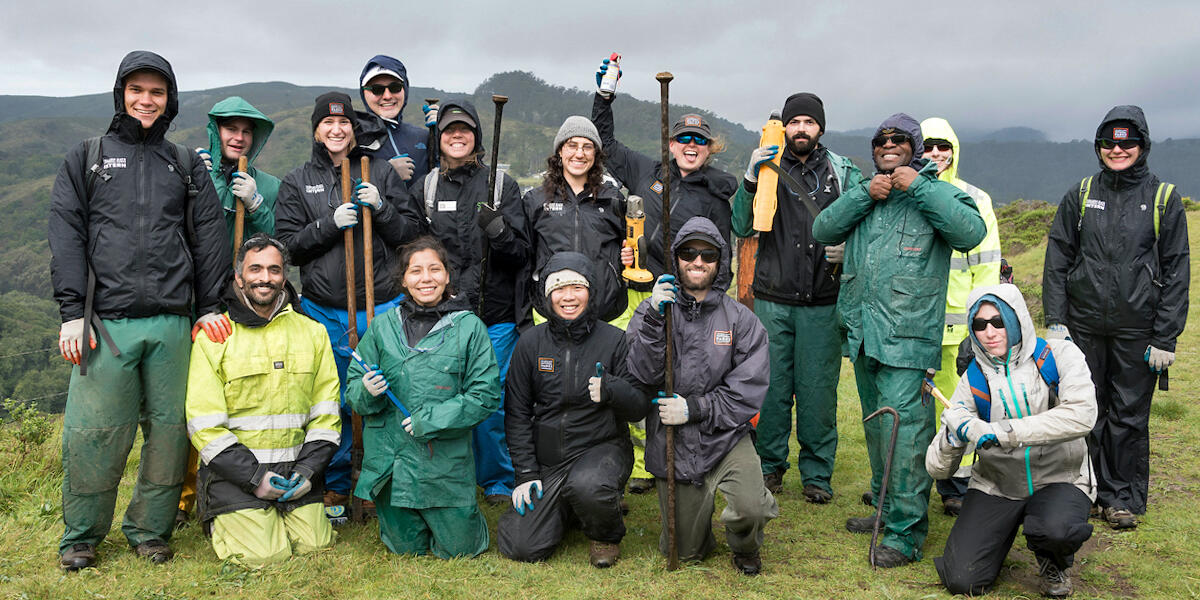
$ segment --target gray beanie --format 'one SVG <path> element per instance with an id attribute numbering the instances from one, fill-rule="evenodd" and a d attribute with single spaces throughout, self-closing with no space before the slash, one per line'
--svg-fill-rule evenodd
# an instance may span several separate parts
<path id="1" fill-rule="evenodd" d="M 602 149 L 602 143 L 597 129 L 593 123 L 585 117 L 577 115 L 573 115 L 568 117 L 560 128 L 554 140 L 554 148 L 556 153 L 566 141 L 573 137 L 583 137 L 590 140 L 595 144 L 597 149 Z"/>

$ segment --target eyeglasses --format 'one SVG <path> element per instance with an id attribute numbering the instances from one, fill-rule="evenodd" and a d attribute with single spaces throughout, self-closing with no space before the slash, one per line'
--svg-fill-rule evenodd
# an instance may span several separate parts
<path id="1" fill-rule="evenodd" d="M 571 153 L 579 151 L 585 154 L 591 154 L 595 153 L 596 149 L 595 145 L 590 142 L 581 143 L 572 141 L 569 141 L 562 146 L 563 149 Z"/>
<path id="2" fill-rule="evenodd" d="M 971 327 L 973 331 L 984 331 L 989 324 L 996 329 L 1004 329 L 1005 325 L 1002 316 L 998 315 L 989 319 L 975 318 L 972 320 Z"/>
<path id="3" fill-rule="evenodd" d="M 399 81 L 394 81 L 388 84 L 372 84 L 361 87 L 362 89 L 368 91 L 377 96 L 381 96 L 385 90 L 389 91 L 393 94 L 397 94 L 404 89 L 403 83 Z"/>
<path id="4" fill-rule="evenodd" d="M 705 146 L 709 143 L 709 139 L 700 135 L 690 134 L 683 134 L 676 137 L 674 141 L 685 145 L 693 142 L 700 146 Z"/>
<path id="5" fill-rule="evenodd" d="M 935 149 L 943 152 L 947 152 L 951 151 L 953 147 L 950 143 L 932 143 L 934 144 L 926 143 L 924 147 L 925 152 L 931 152 L 935 150 Z"/>
<path id="6" fill-rule="evenodd" d="M 703 262 L 711 264 L 717 262 L 720 256 L 719 250 L 715 249 L 699 249 L 692 247 L 681 247 L 676 252 L 677 259 L 687 262 L 692 262 L 699 256 Z"/>
<path id="7" fill-rule="evenodd" d="M 872 145 L 875 147 L 882 147 L 889 141 L 896 145 L 900 145 L 910 141 L 910 137 L 908 135 L 901 133 L 895 133 L 890 135 L 880 135 L 872 140 Z"/>
<path id="8" fill-rule="evenodd" d="M 1102 139 L 1097 141 L 1101 148 L 1106 149 L 1111 149 L 1115 146 L 1119 146 L 1121 149 L 1128 150 L 1140 145 L 1140 138 L 1128 138 L 1121 140 Z"/>

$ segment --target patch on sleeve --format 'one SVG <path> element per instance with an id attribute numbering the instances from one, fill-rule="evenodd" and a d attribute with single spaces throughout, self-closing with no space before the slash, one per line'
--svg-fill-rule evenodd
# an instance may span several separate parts
<path id="1" fill-rule="evenodd" d="M 658 194 L 661 194 L 664 188 L 662 182 L 657 180 L 649 187 L 652 191 Z"/>
<path id="2" fill-rule="evenodd" d="M 722 346 L 728 346 L 732 345 L 733 339 L 732 331 L 714 331 L 713 337 L 715 345 Z"/>
<path id="3" fill-rule="evenodd" d="M 554 373 L 555 360 L 552 358 L 542 357 L 538 357 L 538 370 L 542 372 Z"/>

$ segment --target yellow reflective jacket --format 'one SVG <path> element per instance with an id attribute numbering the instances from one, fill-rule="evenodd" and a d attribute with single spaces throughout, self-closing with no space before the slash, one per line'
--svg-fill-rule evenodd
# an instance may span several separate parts
<path id="1" fill-rule="evenodd" d="M 945 323 L 942 345 L 957 345 L 968 336 L 966 301 L 971 290 L 977 287 L 995 285 L 999 282 L 1001 250 L 997 221 L 989 194 L 957 177 L 958 169 L 961 162 L 961 148 L 956 134 L 945 119 L 934 117 L 921 122 L 922 136 L 926 139 L 945 139 L 953 146 L 953 158 L 949 166 L 939 175 L 939 179 L 951 183 L 973 198 L 987 229 L 986 236 L 980 244 L 966 253 L 955 251 L 951 253 L 949 279 L 947 289 Z"/>

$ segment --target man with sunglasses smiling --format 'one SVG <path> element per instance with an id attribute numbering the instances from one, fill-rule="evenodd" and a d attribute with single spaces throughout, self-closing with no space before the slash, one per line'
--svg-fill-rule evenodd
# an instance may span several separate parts
<path id="1" fill-rule="evenodd" d="M 1050 231 L 1043 274 L 1043 304 L 1049 339 L 1071 339 L 1083 350 L 1095 382 L 1099 413 L 1089 444 L 1099 486 L 1097 508 L 1105 520 L 1117 530 L 1137 527 L 1137 516 L 1146 512 L 1149 469 L 1149 412 L 1155 381 L 1173 363 L 1177 337 L 1183 332 L 1187 316 L 1190 275 L 1186 214 L 1178 193 L 1149 170 L 1150 132 L 1142 109 L 1128 104 L 1110 109 L 1097 130 L 1094 148 L 1102 170 L 1071 188 L 1060 203 Z"/>
<path id="2" fill-rule="evenodd" d="M 825 244 L 847 243 L 837 311 L 848 335 L 847 352 L 853 363 L 864 416 L 884 406 L 895 408 L 900 423 L 883 517 L 881 542 L 874 555 L 876 567 L 896 567 L 921 559 L 921 548 L 928 530 L 928 506 L 931 483 L 920 452 L 934 436 L 934 408 L 922 399 L 921 388 L 926 369 L 938 367 L 951 250 L 967 251 L 982 242 L 987 229 L 971 196 L 937 177 L 937 164 L 922 157 L 923 140 L 919 124 L 911 117 L 900 112 L 882 122 L 871 141 L 877 172 L 869 182 L 850 188 L 818 215 L 813 225 L 813 238 Z M 872 474 L 871 490 L 877 499 L 890 440 L 888 419 L 876 419 L 864 425 Z M 875 515 L 847 520 L 846 529 L 858 533 L 871 533 Z"/>
<path id="3" fill-rule="evenodd" d="M 387 161 L 405 182 L 417 180 L 428 172 L 427 141 L 429 134 L 425 128 L 403 122 L 403 109 L 407 105 L 409 85 L 406 67 L 400 60 L 386 55 L 377 55 L 369 60 L 360 74 L 360 96 L 382 130 L 374 141 L 363 140 L 365 149 L 369 150 L 371 158 Z M 425 127 L 432 127 L 436 123 L 437 109 L 436 105 L 426 112 Z M 371 120 L 359 119 L 366 124 Z"/>

